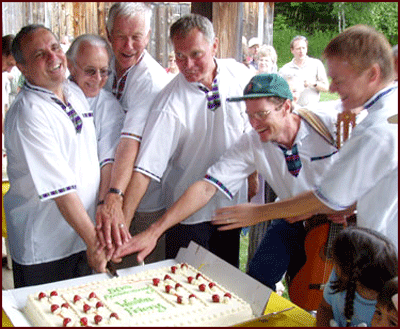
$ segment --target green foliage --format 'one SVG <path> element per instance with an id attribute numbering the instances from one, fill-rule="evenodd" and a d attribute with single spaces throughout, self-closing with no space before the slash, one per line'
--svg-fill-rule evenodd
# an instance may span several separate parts
<path id="1" fill-rule="evenodd" d="M 345 24 L 345 28 L 357 24 L 366 24 L 372 26 L 384 34 L 392 45 L 398 44 L 398 2 L 392 2 L 296 2 L 275 2 L 274 16 L 273 45 L 277 52 L 278 56 L 278 68 L 282 67 L 286 63 L 291 61 L 293 57 L 289 48 L 290 41 L 297 35 L 303 35 L 308 38 L 309 43 L 308 56 L 320 59 L 324 49 L 331 39 L 339 33 L 339 13 L 344 11 Z"/>
<path id="2" fill-rule="evenodd" d="M 292 60 L 293 56 L 290 50 L 290 43 L 293 38 L 298 35 L 304 35 L 308 40 L 308 56 L 316 58 L 321 59 L 321 55 L 323 51 L 329 42 L 336 34 L 331 31 L 325 31 L 317 30 L 312 34 L 306 31 L 302 30 L 296 30 L 287 28 L 276 30 L 274 25 L 274 30 L 273 45 L 277 53 L 278 57 L 277 65 L 279 69 L 285 64 Z"/>
<path id="3" fill-rule="evenodd" d="M 366 24 L 372 26 L 384 34 L 392 45 L 397 44 L 398 32 L 398 2 L 363 2 L 359 3 L 355 2 L 338 2 L 333 4 L 333 13 L 337 16 L 340 12 L 344 13 L 346 23 L 346 27 L 358 24 Z"/>

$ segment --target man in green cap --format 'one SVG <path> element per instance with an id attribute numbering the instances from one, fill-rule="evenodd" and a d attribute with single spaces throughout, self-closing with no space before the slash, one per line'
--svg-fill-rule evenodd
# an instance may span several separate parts
<path id="1" fill-rule="evenodd" d="M 291 197 L 311 188 L 334 160 L 337 149 L 323 138 L 314 128 L 303 120 L 298 114 L 292 113 L 292 94 L 286 81 L 279 74 L 260 74 L 253 77 L 245 88 L 243 96 L 229 99 L 231 101 L 246 101 L 247 114 L 254 130 L 243 135 L 214 165 L 209 168 L 205 177 L 191 185 L 157 223 L 151 226 L 147 231 L 135 236 L 123 247 L 120 257 L 135 252 L 139 252 L 138 257 L 144 258 L 149 254 L 164 230 L 177 224 L 206 205 L 216 193 L 220 193 L 231 200 L 250 174 L 257 170 L 272 188 L 281 200 Z M 288 268 L 290 259 L 300 260 L 294 268 L 299 269 L 305 261 L 304 244 L 305 232 L 303 222 L 290 224 L 283 220 L 278 220 L 268 228 L 267 235 L 271 237 L 268 241 L 265 237 L 252 262 L 249 274 L 266 285 L 274 289 Z M 320 112 L 318 116 L 333 134 L 336 114 Z"/>

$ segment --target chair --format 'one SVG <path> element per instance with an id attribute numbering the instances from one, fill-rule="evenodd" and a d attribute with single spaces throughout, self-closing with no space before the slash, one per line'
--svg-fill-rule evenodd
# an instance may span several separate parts
<path id="1" fill-rule="evenodd" d="M 356 114 L 352 112 L 342 112 L 338 114 L 338 117 L 336 125 L 337 130 L 336 131 L 336 145 L 339 150 L 342 147 L 344 142 L 350 137 L 350 135 L 356 124 Z"/>

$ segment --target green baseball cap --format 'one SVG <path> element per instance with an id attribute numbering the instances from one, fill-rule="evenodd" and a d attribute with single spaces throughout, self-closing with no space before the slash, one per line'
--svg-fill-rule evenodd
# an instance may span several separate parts
<path id="1" fill-rule="evenodd" d="M 232 97 L 227 100 L 234 102 L 245 100 L 273 96 L 293 100 L 293 96 L 287 82 L 281 75 L 273 73 L 274 74 L 270 74 L 263 73 L 254 76 L 246 86 L 243 93 L 243 96 L 237 97 Z"/>

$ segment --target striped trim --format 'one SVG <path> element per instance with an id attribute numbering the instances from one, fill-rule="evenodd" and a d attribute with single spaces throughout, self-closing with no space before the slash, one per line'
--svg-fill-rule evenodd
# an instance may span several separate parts
<path id="1" fill-rule="evenodd" d="M 337 150 L 332 153 L 327 155 L 316 157 L 311 157 L 311 161 L 321 160 L 327 158 L 331 157 L 332 156 L 338 152 Z"/>
<path id="2" fill-rule="evenodd" d="M 332 202 L 322 194 L 320 188 L 316 187 L 313 191 L 314 194 L 324 203 L 330 208 L 334 209 L 335 210 L 344 210 L 348 208 L 350 206 L 345 206 L 345 207 L 338 204 Z"/>
<path id="3" fill-rule="evenodd" d="M 67 102 L 67 106 L 57 98 L 55 97 L 51 97 L 52 100 L 61 107 L 68 116 L 72 122 L 74 126 L 77 133 L 80 133 L 82 129 L 82 126 L 83 124 L 81 119 L 77 113 L 69 102 Z"/>
<path id="4" fill-rule="evenodd" d="M 214 184 L 218 186 L 232 201 L 233 197 L 233 196 L 231 192 L 219 181 L 213 177 L 207 174 L 205 177 L 205 179 L 210 181 Z"/>
<path id="5" fill-rule="evenodd" d="M 86 118 L 91 117 L 93 117 L 93 113 L 89 113 L 91 112 L 87 113 L 83 113 L 82 116 Z"/>
<path id="6" fill-rule="evenodd" d="M 46 193 L 43 194 L 39 196 L 40 201 L 41 200 L 54 196 L 56 196 L 63 193 L 67 191 L 76 190 L 76 185 L 74 185 L 56 190 Z"/>
<path id="7" fill-rule="evenodd" d="M 161 177 L 158 176 L 154 174 L 147 170 L 140 167 L 135 166 L 134 169 L 140 172 L 142 172 L 142 173 L 154 178 L 155 179 L 159 181 L 161 181 Z"/>
<path id="8" fill-rule="evenodd" d="M 100 168 L 104 166 L 104 165 L 110 163 L 112 163 L 116 160 L 113 158 L 108 158 L 110 159 L 106 159 L 100 162 Z"/>
<path id="9" fill-rule="evenodd" d="M 122 132 L 124 133 L 121 133 L 121 137 L 128 137 L 136 139 L 139 141 L 143 140 L 142 139 L 142 137 L 138 135 L 129 133 Z"/>

